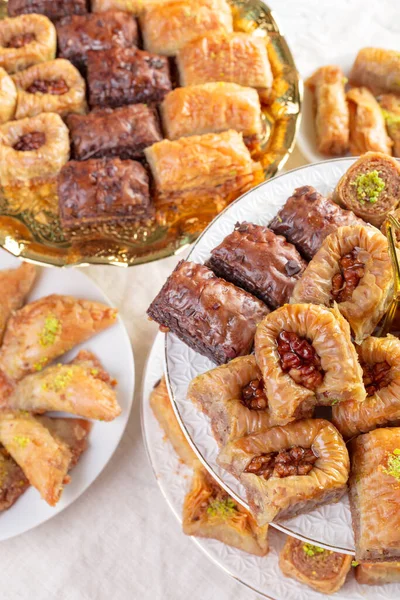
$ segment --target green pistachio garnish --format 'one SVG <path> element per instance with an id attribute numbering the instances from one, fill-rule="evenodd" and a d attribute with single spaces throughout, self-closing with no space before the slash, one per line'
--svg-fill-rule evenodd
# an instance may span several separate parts
<path id="1" fill-rule="evenodd" d="M 360 203 L 364 204 L 365 202 L 376 203 L 381 193 L 385 188 L 385 182 L 380 176 L 377 170 L 370 171 L 372 172 L 359 175 L 351 185 L 356 187 L 357 197 Z"/>
<path id="2" fill-rule="evenodd" d="M 44 367 L 48 361 L 48 359 L 44 357 L 37 362 L 33 365 L 35 371 L 41 371 Z"/>
<path id="3" fill-rule="evenodd" d="M 42 385 L 42 389 L 45 391 L 61 392 L 68 386 L 72 379 L 74 374 L 74 371 L 72 367 L 68 368 L 69 369 L 64 369 L 54 377 L 54 379 L 50 382 L 46 382 Z"/>
<path id="4" fill-rule="evenodd" d="M 354 560 L 353 562 L 352 560 L 352 564 L 351 562 L 352 567 L 357 567 L 359 564 L 359 562 Z"/>
<path id="5" fill-rule="evenodd" d="M 306 543 L 302 546 L 304 551 L 307 556 L 313 557 L 318 554 L 323 554 L 326 550 L 322 548 L 308 543 Z"/>
<path id="6" fill-rule="evenodd" d="M 30 442 L 31 441 L 28 437 L 20 435 L 15 435 L 13 439 L 21 448 L 25 448 Z"/>
<path id="7" fill-rule="evenodd" d="M 392 454 L 388 456 L 387 468 L 383 468 L 383 472 L 391 476 L 400 481 L 400 449 L 395 449 Z"/>
<path id="8" fill-rule="evenodd" d="M 396 125 L 400 126 L 400 115 L 382 108 L 381 110 L 384 117 L 387 125 L 390 126 Z"/>
<path id="9" fill-rule="evenodd" d="M 236 511 L 236 505 L 232 498 L 228 497 L 224 500 L 211 500 L 207 509 L 207 513 L 211 516 L 215 516 L 226 517 L 232 516 Z"/>
<path id="10" fill-rule="evenodd" d="M 45 346 L 49 346 L 53 344 L 60 333 L 62 328 L 60 320 L 53 315 L 48 315 L 45 320 L 44 326 L 42 330 L 39 335 L 39 341 L 40 345 Z"/>

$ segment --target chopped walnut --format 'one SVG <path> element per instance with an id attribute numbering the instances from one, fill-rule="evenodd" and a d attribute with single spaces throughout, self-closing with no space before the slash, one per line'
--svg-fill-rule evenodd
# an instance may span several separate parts
<path id="1" fill-rule="evenodd" d="M 22 34 L 13 36 L 8 42 L 6 46 L 6 47 L 19 49 L 32 42 L 36 39 L 35 35 L 32 33 L 24 33 Z"/>
<path id="2" fill-rule="evenodd" d="M 310 448 L 305 449 L 300 446 L 294 446 L 292 448 L 260 455 L 253 458 L 247 466 L 245 470 L 246 473 L 251 473 L 266 479 L 273 477 L 283 478 L 288 476 L 307 475 L 312 469 L 318 458 Z"/>
<path id="3" fill-rule="evenodd" d="M 13 147 L 16 151 L 33 151 L 39 148 L 44 145 L 46 139 L 44 133 L 36 131 L 22 135 L 17 142 Z"/>
<path id="4" fill-rule="evenodd" d="M 339 261 L 340 272 L 334 275 L 332 279 L 332 288 L 331 293 L 333 300 L 339 303 L 350 300 L 354 291 L 365 273 L 364 264 L 358 260 L 359 248 L 354 248 L 351 252 L 343 256 Z"/>
<path id="5" fill-rule="evenodd" d="M 391 366 L 385 361 L 377 363 L 373 364 L 375 365 L 362 364 L 363 372 L 363 380 L 366 391 L 368 396 L 371 396 L 375 393 L 382 388 L 387 387 L 391 381 L 390 374 Z"/>
<path id="6" fill-rule="evenodd" d="M 32 94 L 39 93 L 57 95 L 61 95 L 66 94 L 69 90 L 68 86 L 64 79 L 59 78 L 52 80 L 35 80 L 26 90 L 27 92 Z"/>
<path id="7" fill-rule="evenodd" d="M 312 345 L 307 339 L 301 337 L 293 332 L 282 331 L 279 335 L 277 339 L 278 352 L 280 357 L 282 370 L 290 375 L 295 382 L 311 390 L 315 390 L 322 383 L 324 375 L 321 365 L 320 359 Z"/>
<path id="8" fill-rule="evenodd" d="M 268 400 L 265 394 L 264 389 L 264 383 L 262 379 L 254 379 L 246 386 L 242 390 L 242 396 L 241 400 L 244 405 L 251 410 L 263 410 L 267 409 L 268 405 Z"/>

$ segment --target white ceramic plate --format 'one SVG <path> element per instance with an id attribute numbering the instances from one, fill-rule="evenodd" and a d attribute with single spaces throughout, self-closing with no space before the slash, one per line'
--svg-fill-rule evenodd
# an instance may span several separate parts
<path id="1" fill-rule="evenodd" d="M 194 246 L 187 259 L 203 264 L 208 258 L 210 251 L 222 241 L 224 237 L 232 231 L 236 222 L 244 220 L 260 224 L 268 224 L 296 188 L 306 184 L 313 186 L 324 195 L 331 193 L 339 179 L 356 159 L 350 158 L 330 161 L 302 167 L 279 176 L 259 186 L 243 196 L 217 217 L 205 231 Z M 190 349 L 174 335 L 168 334 L 166 338 L 166 358 L 167 380 L 174 403 L 174 407 L 185 432 L 201 460 L 231 495 L 246 506 L 245 492 L 237 480 L 227 473 L 216 464 L 218 446 L 212 435 L 208 418 L 186 399 L 188 385 L 195 376 L 216 366 L 211 361 Z M 337 504 L 324 506 L 312 512 L 281 523 L 273 524 L 278 528 L 324 547 L 350 553 L 354 553 L 354 541 L 347 497 Z"/>
<path id="2" fill-rule="evenodd" d="M 325 600 L 327 596 L 283 576 L 278 565 L 278 557 L 286 537 L 280 532 L 270 527 L 269 535 L 270 551 L 266 557 L 256 557 L 225 545 L 217 541 L 197 538 L 191 538 L 213 562 L 242 583 L 268 598 L 275 600 Z M 182 465 L 158 424 L 149 406 L 149 396 L 155 384 L 161 377 L 163 370 L 164 338 L 163 334 L 158 334 L 149 356 L 144 376 L 142 400 L 142 431 L 152 468 L 162 493 L 180 523 L 184 498 L 189 486 L 191 470 Z M 343 588 L 333 596 L 337 600 L 393 600 L 400 597 L 400 585 L 372 586 L 360 586 L 351 572 Z"/>
<path id="3" fill-rule="evenodd" d="M 122 321 L 119 317 L 117 323 L 109 329 L 102 332 L 62 357 L 61 362 L 67 362 L 83 348 L 90 350 L 100 359 L 105 368 L 118 382 L 117 389 L 118 401 L 122 408 L 121 416 L 109 423 L 95 421 L 89 436 L 89 446 L 72 472 L 71 484 L 67 485 L 57 506 L 53 508 L 46 504 L 37 491 L 31 486 L 10 509 L 0 514 L 0 541 L 10 538 L 29 530 L 43 523 L 63 510 L 79 497 L 99 475 L 110 459 L 118 445 L 126 426 L 133 400 L 134 390 L 134 360 L 130 341 Z M 40 270 L 35 286 L 29 296 L 28 302 L 53 293 L 70 295 L 85 299 L 110 304 L 109 300 L 89 278 L 77 269 L 64 269 L 44 268 Z M 4 251 L 0 251 L 0 269 L 16 267 L 21 262 Z"/>

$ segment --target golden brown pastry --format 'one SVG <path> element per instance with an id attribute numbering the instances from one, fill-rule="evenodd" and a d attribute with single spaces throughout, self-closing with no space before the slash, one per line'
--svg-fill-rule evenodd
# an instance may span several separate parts
<path id="1" fill-rule="evenodd" d="M 377 227 L 381 226 L 387 214 L 397 208 L 400 198 L 400 164 L 393 158 L 385 154 L 377 152 L 369 152 L 353 163 L 339 181 L 333 193 L 333 199 L 342 206 L 352 211 L 359 217 L 371 223 Z"/>
<path id="2" fill-rule="evenodd" d="M 17 93 L 15 85 L 12 79 L 3 68 L 0 67 L 0 126 L 8 121 L 13 119 L 16 107 L 17 99 Z"/>
<path id="3" fill-rule="evenodd" d="M 349 438 L 360 433 L 368 432 L 380 426 L 400 423 L 400 340 L 390 334 L 386 338 L 368 337 L 357 349 L 360 363 L 363 369 L 363 377 L 367 395 L 366 399 L 360 403 L 349 401 L 333 407 L 333 422 L 343 436 Z"/>
<path id="4" fill-rule="evenodd" d="M 317 147 L 319 152 L 332 156 L 338 156 L 346 154 L 349 148 L 349 109 L 346 101 L 345 86 L 345 78 L 343 72 L 339 67 L 329 65 L 317 69 L 311 77 L 306 80 L 305 84 L 310 88 L 314 95 L 315 115 L 315 125 L 317 141 Z"/>
<path id="5" fill-rule="evenodd" d="M 337 591 L 344 585 L 346 577 L 351 568 L 352 562 L 352 556 L 338 553 L 315 546 L 293 537 L 287 537 L 286 543 L 279 556 L 279 566 L 283 574 L 300 582 L 319 592 L 327 594 L 333 594 Z"/>
<path id="6" fill-rule="evenodd" d="M 388 92 L 400 93 L 400 55 L 398 51 L 378 48 L 366 47 L 359 51 L 352 68 L 350 76 L 350 83 L 354 86 L 366 86 L 375 93 Z"/>
<path id="7" fill-rule="evenodd" d="M 296 284 L 290 302 L 294 304 L 305 303 L 320 304 L 331 307 L 335 302 L 339 310 L 349 323 L 354 335 L 356 343 L 360 343 L 371 334 L 387 310 L 393 296 L 393 270 L 390 257 L 387 238 L 379 231 L 368 226 L 354 225 L 339 228 L 324 240 L 321 247 L 308 265 L 300 280 Z"/>
<path id="8" fill-rule="evenodd" d="M 140 15 L 149 7 L 156 7 L 169 2 L 172 0 L 91 0 L 91 10 L 94 12 L 103 12 L 114 9 L 132 13 L 135 15 Z"/>
<path id="9" fill-rule="evenodd" d="M 49 430 L 31 415 L 25 412 L 0 411 L 0 441 L 15 461 L 21 468 L 29 481 L 40 493 L 43 499 L 51 506 L 55 506 L 60 498 L 64 483 L 68 482 L 67 474 L 71 462 L 72 456 L 70 449 L 61 439 L 52 435 Z"/>
<path id="10" fill-rule="evenodd" d="M 355 578 L 359 584 L 372 585 L 383 585 L 393 583 L 400 583 L 400 562 L 395 561 L 391 562 L 370 563 L 366 562 L 358 565 L 355 569 Z"/>
<path id="11" fill-rule="evenodd" d="M 26 298 L 34 283 L 37 271 L 35 266 L 27 263 L 23 263 L 16 269 L 9 269 L 0 271 L 0 289 L 3 291 L 0 299 L 0 343 L 1 343 L 8 319 L 13 312 L 21 307 L 24 303 Z"/>
<path id="12" fill-rule="evenodd" d="M 53 294 L 42 298 L 25 306 L 14 314 L 9 320 L 0 352 L 0 369 L 11 381 L 18 381 L 28 374 L 41 370 L 50 362 L 71 349 L 76 345 L 87 340 L 95 334 L 111 326 L 116 322 L 117 310 L 100 303 L 77 299 L 72 297 Z"/>
<path id="13" fill-rule="evenodd" d="M 231 82 L 241 85 L 255 88 L 264 94 L 271 89 L 273 82 L 273 77 L 267 51 L 267 39 L 248 34 L 235 32 L 231 34 L 209 34 L 188 44 L 178 53 L 177 62 L 182 86 L 190 86 L 215 81 Z"/>
<path id="14" fill-rule="evenodd" d="M 258 556 L 265 556 L 268 552 L 268 542 L 267 538 L 268 526 L 259 527 L 251 514 L 236 502 L 223 490 L 206 470 L 200 466 L 195 469 L 190 490 L 185 499 L 183 509 L 183 532 L 187 535 L 216 539 L 228 545 Z"/>
<path id="15" fill-rule="evenodd" d="M 150 405 L 157 420 L 174 449 L 176 453 L 179 457 L 186 465 L 191 466 L 195 464 L 198 460 L 195 454 L 185 436 L 178 422 L 170 400 L 164 375 L 155 386 L 150 396 Z"/>
<path id="16" fill-rule="evenodd" d="M 274 427 L 264 432 L 245 436 L 226 445 L 219 454 L 218 463 L 238 478 L 246 490 L 250 508 L 260 526 L 273 521 L 291 518 L 297 515 L 309 512 L 321 505 L 338 501 L 346 491 L 346 483 L 348 478 L 350 465 L 346 446 L 341 436 L 332 424 L 322 419 L 309 419 L 294 422 L 282 427 Z"/>
<path id="17" fill-rule="evenodd" d="M 39 63 L 55 59 L 57 42 L 56 29 L 52 23 L 46 16 L 38 14 L 24 14 L 13 18 L 0 20 L 0 66 L 10 73 L 14 73 L 22 70 Z"/>
<path id="18" fill-rule="evenodd" d="M 0 512 L 4 511 L 11 507 L 26 490 L 29 486 L 29 482 L 22 470 L 13 459 L 4 447 L 0 445 Z"/>
<path id="19" fill-rule="evenodd" d="M 388 134 L 393 143 L 393 155 L 396 157 L 400 157 L 400 97 L 393 94 L 382 94 L 378 99 L 385 121 Z"/>
<path id="20" fill-rule="evenodd" d="M 268 400 L 265 394 L 261 373 L 256 363 L 255 357 L 251 355 L 237 358 L 224 365 L 218 367 L 196 377 L 189 385 L 187 397 L 210 418 L 213 434 L 219 444 L 224 445 L 229 441 L 251 433 L 258 433 L 276 424 L 270 414 L 268 407 Z"/>
<path id="21" fill-rule="evenodd" d="M 242 132 L 244 136 L 261 136 L 263 129 L 261 118 L 261 107 L 259 97 L 256 90 L 231 83 L 216 82 L 186 87 L 177 88 L 168 94 L 161 105 L 161 111 L 165 134 L 172 141 L 184 136 L 199 135 L 209 133 L 216 133 L 231 129 Z"/>
<path id="22" fill-rule="evenodd" d="M 392 154 L 392 142 L 386 133 L 385 121 L 378 103 L 376 99 L 367 88 L 352 88 L 347 94 L 347 99 L 349 107 L 350 123 L 350 150 L 352 154 L 356 156 L 371 151 Z"/>
<path id="23" fill-rule="evenodd" d="M 375 562 L 400 560 L 400 428 L 393 428 L 387 429 L 381 428 L 357 437 L 350 443 L 351 467 L 350 486 L 349 493 L 356 550 L 355 555 L 357 561 Z"/>
<path id="24" fill-rule="evenodd" d="M 68 129 L 58 114 L 45 113 L 34 117 L 13 121 L 0 126 L 0 182 L 3 187 L 7 188 L 54 180 L 64 164 L 69 160 L 69 136 Z"/>
<path id="25" fill-rule="evenodd" d="M 141 26 L 145 50 L 162 55 L 173 56 L 188 43 L 208 33 L 214 35 L 220 33 L 229 33 L 233 31 L 233 21 L 231 9 L 227 0 L 174 0 L 167 3 L 163 3 L 146 9 L 141 19 Z"/>
<path id="26" fill-rule="evenodd" d="M 86 93 L 85 82 L 77 69 L 68 61 L 64 59 L 57 59 L 30 67 L 24 71 L 12 76 L 18 92 L 17 106 L 15 118 L 20 119 L 37 115 L 41 113 L 58 113 L 62 118 L 71 113 L 81 114 L 87 112 Z"/>
<path id="27" fill-rule="evenodd" d="M 264 381 L 271 414 L 281 425 L 305 416 L 314 405 L 330 405 L 351 399 L 357 402 L 364 401 L 365 391 L 362 380 L 362 371 L 357 359 L 356 351 L 351 341 L 349 326 L 338 310 L 312 304 L 287 304 L 266 316 L 258 326 L 255 338 L 255 356 Z"/>

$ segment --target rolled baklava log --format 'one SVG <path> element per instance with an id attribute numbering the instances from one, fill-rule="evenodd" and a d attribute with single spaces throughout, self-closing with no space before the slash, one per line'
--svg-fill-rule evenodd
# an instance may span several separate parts
<path id="1" fill-rule="evenodd" d="M 400 340 L 393 336 L 389 335 L 385 338 L 369 337 L 357 348 L 359 360 L 363 370 L 363 378 L 367 396 L 363 402 L 358 403 L 351 400 L 333 407 L 333 422 L 340 432 L 346 438 L 373 430 L 380 426 L 396 425 L 400 423 Z"/>
<path id="2" fill-rule="evenodd" d="M 394 583 L 400 583 L 400 562 L 396 561 L 390 562 L 371 563 L 365 562 L 358 565 L 355 569 L 355 578 L 359 584 L 372 585 L 384 585 Z"/>
<path id="3" fill-rule="evenodd" d="M 278 236 L 272 231 L 266 227 L 245 222 L 236 225 L 234 232 L 230 234 L 215 248 L 211 252 L 207 265 L 218 275 L 251 293 L 266 303 L 272 308 L 276 308 L 288 302 L 296 283 L 306 268 L 307 264 L 292 244 L 288 243 L 283 236 Z"/>
<path id="4" fill-rule="evenodd" d="M 148 316 L 161 325 L 164 331 L 167 329 L 176 335 L 186 344 L 194 350 L 208 357 L 217 364 L 223 364 L 236 357 L 250 354 L 257 325 L 269 311 L 263 303 L 243 290 L 215 276 L 213 272 L 204 266 L 186 261 L 180 261 L 147 311 Z"/>
<path id="5" fill-rule="evenodd" d="M 316 117 L 315 118 L 315 125 L 318 149 L 321 153 L 333 156 L 346 154 L 349 148 L 349 110 L 346 100 L 344 75 L 341 69 L 335 66 L 326 66 L 318 69 L 305 83 L 313 91 Z"/>
<path id="6" fill-rule="evenodd" d="M 203 412 L 210 418 L 213 434 L 219 445 L 224 445 L 229 441 L 251 433 L 258 433 L 276 424 L 269 413 L 268 402 L 264 389 L 264 385 L 260 371 L 256 364 L 255 357 L 251 355 L 237 358 L 224 365 L 197 376 L 189 385 L 187 397 Z"/>
<path id="7" fill-rule="evenodd" d="M 378 99 L 385 120 L 387 131 L 393 143 L 393 155 L 396 157 L 400 157 L 400 97 L 393 94 L 382 94 Z"/>
<path id="8" fill-rule="evenodd" d="M 268 552 L 268 524 L 262 527 L 258 526 L 252 514 L 231 498 L 203 467 L 199 466 L 194 471 L 191 488 L 184 500 L 182 523 L 183 532 L 187 535 L 198 537 L 209 538 L 218 540 L 225 544 L 258 556 L 265 556 Z"/>
<path id="9" fill-rule="evenodd" d="M 138 159 L 144 157 L 144 149 L 163 139 L 156 110 L 144 104 L 134 104 L 112 109 L 111 108 L 97 109 L 86 115 L 71 114 L 65 119 L 70 131 L 71 145 L 71 150 L 74 158 L 78 160 L 86 160 L 91 158 L 118 157 L 122 159 Z"/>
<path id="10" fill-rule="evenodd" d="M 377 227 L 381 226 L 387 214 L 397 208 L 400 200 L 400 164 L 393 158 L 385 154 L 374 152 L 369 152 L 355 161 L 338 182 L 333 194 L 333 199 L 343 207 L 352 211 L 359 217 L 369 222 Z M 352 223 L 340 223 L 343 225 Z"/>
<path id="11" fill-rule="evenodd" d="M 105 51 L 89 51 L 87 63 L 88 73 L 87 77 L 89 92 L 89 102 L 92 107 L 117 107 L 127 104 L 142 103 L 155 104 L 161 102 L 165 96 L 172 88 L 168 62 L 167 58 L 152 54 L 133 48 L 113 48 Z"/>
<path id="12" fill-rule="evenodd" d="M 367 88 L 352 88 L 347 94 L 347 99 L 349 107 L 350 123 L 350 150 L 353 155 L 357 156 L 366 152 L 380 152 L 388 154 L 392 154 L 392 142 L 386 131 L 385 121 L 379 105 L 375 98 Z"/>
<path id="13" fill-rule="evenodd" d="M 56 20 L 68 15 L 77 14 L 83 14 L 87 13 L 87 0 L 9 0 L 7 4 L 8 14 L 13 17 L 18 15 L 30 13 L 37 13 L 45 15 L 52 20 Z"/>
<path id="14" fill-rule="evenodd" d="M 83 69 L 87 62 L 87 53 L 91 50 L 97 51 L 102 50 L 107 50 L 113 47 L 131 47 L 137 45 L 138 35 L 136 20 L 129 13 L 111 10 L 100 14 L 73 15 L 64 18 L 56 23 L 58 42 L 58 56 L 70 60 L 77 68 Z"/>
<path id="15" fill-rule="evenodd" d="M 30 14 L 8 19 L 0 20 L 0 66 L 10 73 L 20 71 L 36 64 L 54 59 L 56 53 L 57 39 L 55 27 L 48 18 L 42 15 L 34 14 Z"/>
<path id="16" fill-rule="evenodd" d="M 276 310 L 265 317 L 258 327 L 255 338 L 255 349 L 256 359 L 264 381 L 271 414 L 281 425 L 302 417 L 315 405 L 331 405 L 351 399 L 357 402 L 362 402 L 366 396 L 362 378 L 362 371 L 358 361 L 356 351 L 351 341 L 349 325 L 337 310 L 311 304 L 290 304 Z"/>
<path id="17" fill-rule="evenodd" d="M 0 67 L 0 125 L 1 125 L 13 119 L 15 112 L 17 101 L 17 91 L 14 82 L 4 69 Z"/>
<path id="18" fill-rule="evenodd" d="M 282 550 L 279 557 L 279 566 L 283 574 L 300 582 L 319 592 L 327 594 L 332 594 L 338 591 L 344 585 L 346 577 L 350 570 L 352 565 L 352 556 L 335 552 L 318 547 L 293 537 L 288 536 L 285 545 Z"/>
<path id="19" fill-rule="evenodd" d="M 350 467 L 348 453 L 343 439 L 332 424 L 322 419 L 308 419 L 294 422 L 282 427 L 274 427 L 264 432 L 243 437 L 227 444 L 221 451 L 218 458 L 218 463 L 238 478 L 246 490 L 250 508 L 260 526 L 276 521 L 289 518 L 309 512 L 322 505 L 338 501 L 345 493 Z"/>
<path id="20" fill-rule="evenodd" d="M 291 304 L 310 303 L 331 306 L 336 303 L 339 310 L 349 323 L 355 338 L 356 343 L 360 343 L 372 333 L 386 312 L 393 296 L 393 269 L 387 239 L 381 232 L 369 226 L 356 225 L 337 229 L 324 240 L 321 247 L 307 267 L 300 280 L 296 283 L 290 300 Z"/>
<path id="21" fill-rule="evenodd" d="M 277 234 L 282 235 L 290 242 L 295 245 L 302 255 L 309 260 L 315 255 L 325 238 L 339 227 L 347 225 L 363 224 L 362 220 L 357 218 L 353 212 L 341 209 L 338 205 L 321 195 L 312 186 L 304 186 L 295 190 L 293 194 L 286 202 L 284 206 L 268 226 Z"/>
<path id="22" fill-rule="evenodd" d="M 0 182 L 3 187 L 16 187 L 26 184 L 36 183 L 52 180 L 56 177 L 63 165 L 69 160 L 69 141 L 68 130 L 59 115 L 47 113 L 28 119 L 23 119 L 16 121 L 12 121 L 0 127 Z"/>
<path id="23" fill-rule="evenodd" d="M 71 113 L 83 113 L 87 111 L 85 82 L 78 71 L 69 61 L 62 59 L 55 60 L 39 64 L 31 67 L 13 77 L 17 90 L 18 96 L 16 113 L 15 118 L 20 119 L 26 117 L 32 117 L 41 113 L 58 113 L 63 117 Z"/>
<path id="24" fill-rule="evenodd" d="M 176 140 L 183 136 L 200 135 L 214 132 L 216 133 L 231 129 L 242 132 L 245 137 L 259 138 L 263 130 L 260 101 L 256 90 L 231 83 L 218 82 L 178 88 L 169 93 L 165 98 L 161 106 L 164 129 L 169 140 Z"/>
<path id="25" fill-rule="evenodd" d="M 387 92 L 400 93 L 400 57 L 398 51 L 367 47 L 360 50 L 353 65 L 350 76 L 350 83 L 354 86 L 365 86 L 370 89 L 375 93 Z"/>
<path id="26" fill-rule="evenodd" d="M 400 561 L 400 428 L 381 428 L 359 436 L 351 441 L 349 450 L 351 458 L 351 475 L 349 481 L 349 495 L 355 541 L 355 557 L 357 561 L 366 562 Z"/>
<path id="27" fill-rule="evenodd" d="M 81 232 L 85 238 L 109 235 L 109 228 L 130 223 L 131 225 L 144 224 L 153 218 L 154 212 L 149 190 L 149 179 L 145 168 L 138 162 L 129 160 L 123 161 L 117 158 L 103 158 L 84 161 L 70 161 L 62 170 L 59 176 L 58 183 L 59 209 L 62 228 L 67 236 L 79 237 Z"/>

